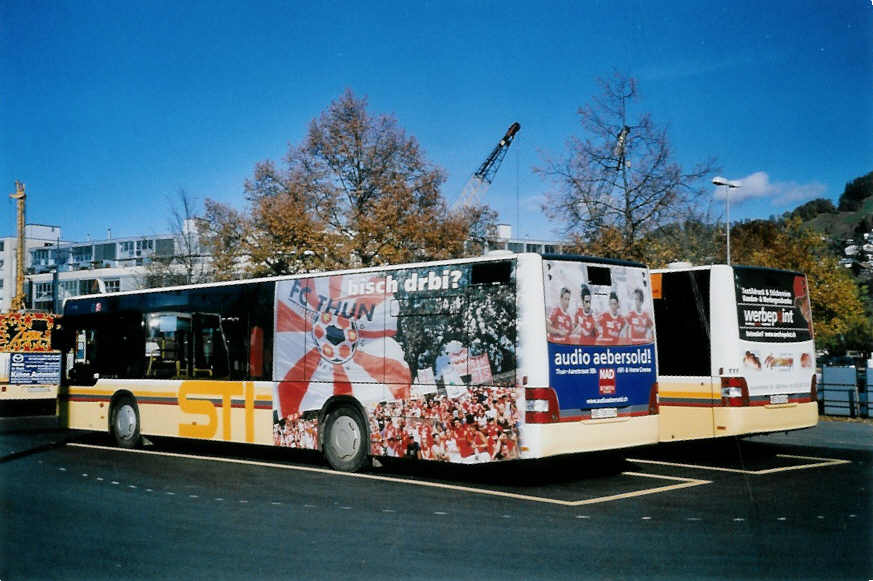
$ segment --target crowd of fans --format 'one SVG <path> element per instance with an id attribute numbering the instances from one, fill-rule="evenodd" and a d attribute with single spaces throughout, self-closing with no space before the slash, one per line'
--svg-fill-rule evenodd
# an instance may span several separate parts
<path id="1" fill-rule="evenodd" d="M 274 445 L 286 447 L 309 449 L 317 449 L 317 439 L 318 435 L 317 424 L 317 419 L 303 419 L 299 413 L 291 415 L 274 424 L 273 431 L 273 435 Z"/>
<path id="2" fill-rule="evenodd" d="M 375 456 L 402 457 L 467 464 L 519 458 L 518 438 L 519 414 L 516 388 L 476 386 L 468 388 L 460 397 L 432 394 L 419 398 L 379 403 L 370 413 L 370 451 Z M 317 420 L 303 419 L 298 413 L 274 424 L 274 444 L 278 446 L 312 449 L 317 449 Z"/>
<path id="3" fill-rule="evenodd" d="M 484 387 L 466 387 L 466 392 L 456 399 L 443 395 L 430 395 L 425 398 L 387 402 L 376 406 L 370 418 L 371 454 L 380 456 L 417 458 L 458 463 L 477 463 L 518 457 L 518 434 L 519 416 L 514 388 Z"/>

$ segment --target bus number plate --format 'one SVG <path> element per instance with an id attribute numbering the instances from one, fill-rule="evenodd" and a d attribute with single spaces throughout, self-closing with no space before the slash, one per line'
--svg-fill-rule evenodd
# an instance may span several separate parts
<path id="1" fill-rule="evenodd" d="M 617 408 L 596 408 L 591 410 L 592 419 L 600 419 L 613 418 L 617 417 Z"/>
<path id="2" fill-rule="evenodd" d="M 770 395 L 770 404 L 788 404 L 788 394 L 782 394 L 780 395 Z"/>

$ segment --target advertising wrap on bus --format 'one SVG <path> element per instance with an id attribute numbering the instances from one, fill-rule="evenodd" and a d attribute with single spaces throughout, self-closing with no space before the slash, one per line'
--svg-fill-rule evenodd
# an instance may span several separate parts
<path id="1" fill-rule="evenodd" d="M 516 388 L 516 308 L 512 261 L 458 265 L 436 268 L 412 268 L 385 272 L 346 274 L 280 281 L 276 283 L 274 369 L 277 385 L 274 401 L 274 443 L 278 445 L 315 448 L 317 428 L 314 414 L 332 396 L 349 394 L 366 406 L 370 421 L 372 455 L 408 456 L 462 463 L 517 457 L 520 389 Z"/>
<path id="2" fill-rule="evenodd" d="M 644 267 L 551 260 L 544 263 L 550 384 L 556 392 L 562 419 L 594 419 L 648 414 L 654 384 L 657 380 L 654 339 L 654 319 L 648 273 Z"/>
<path id="3" fill-rule="evenodd" d="M 742 367 L 751 395 L 808 393 L 815 365 L 811 310 L 806 278 L 803 274 L 749 267 L 734 267 L 734 276 Z"/>

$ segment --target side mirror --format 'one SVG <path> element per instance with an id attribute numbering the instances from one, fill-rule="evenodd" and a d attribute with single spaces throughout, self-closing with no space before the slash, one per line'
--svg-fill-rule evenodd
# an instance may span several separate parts
<path id="1" fill-rule="evenodd" d="M 70 384 L 77 385 L 91 386 L 95 385 L 100 375 L 94 371 L 90 363 L 77 362 L 74 365 L 69 374 Z"/>

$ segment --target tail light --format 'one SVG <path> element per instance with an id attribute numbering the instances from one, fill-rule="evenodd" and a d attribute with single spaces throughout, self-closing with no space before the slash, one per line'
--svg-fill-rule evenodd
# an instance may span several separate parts
<path id="1" fill-rule="evenodd" d="M 748 386 L 744 377 L 721 377 L 721 392 L 723 405 L 729 407 L 744 407 L 749 406 L 750 400 Z"/>
<path id="2" fill-rule="evenodd" d="M 817 392 L 817 378 L 815 374 L 813 374 L 811 380 L 811 387 L 810 392 L 811 402 L 815 403 L 818 401 Z"/>
<path id="3" fill-rule="evenodd" d="M 659 414 L 659 394 L 658 383 L 654 382 L 650 390 L 649 405 L 648 410 L 650 415 L 655 415 Z"/>
<path id="4" fill-rule="evenodd" d="M 557 396 L 555 392 L 552 388 L 526 388 L 525 393 L 526 410 L 525 417 L 526 423 L 550 423 L 559 421 L 559 412 Z"/>

